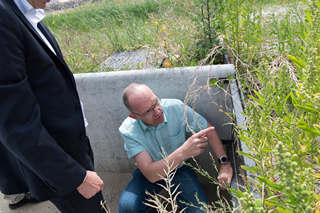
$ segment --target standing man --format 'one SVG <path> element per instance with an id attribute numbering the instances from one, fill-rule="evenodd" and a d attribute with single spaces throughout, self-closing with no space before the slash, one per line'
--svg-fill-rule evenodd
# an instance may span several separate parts
<path id="1" fill-rule="evenodd" d="M 123 102 L 130 112 L 128 118 L 125 119 L 119 129 L 121 135 L 125 142 L 124 146 L 129 158 L 134 158 L 138 167 L 133 174 L 133 178 L 124 190 L 120 198 L 119 205 L 119 213 L 140 212 L 148 212 L 149 208 L 144 203 L 146 200 L 145 190 L 152 194 L 157 193 L 162 189 L 157 183 L 161 183 L 161 177 L 165 177 L 165 170 L 168 170 L 166 161 L 175 168 L 178 168 L 173 180 L 173 184 L 180 187 L 178 189 L 181 193 L 178 197 L 178 201 L 182 200 L 193 205 L 200 207 L 196 199 L 196 194 L 201 202 L 208 203 L 207 198 L 193 170 L 189 167 L 183 165 L 182 162 L 192 157 L 197 156 L 202 153 L 209 143 L 220 163 L 220 168 L 218 180 L 224 188 L 226 183 L 231 183 L 233 171 L 222 144 L 215 130 L 202 116 L 195 112 L 189 107 L 184 105 L 180 100 L 172 99 L 159 99 L 150 88 L 143 84 L 132 83 L 123 91 Z M 190 213 L 203 212 L 199 208 L 189 207 L 185 211 Z M 186 132 L 198 132 L 186 140 Z M 163 159 L 162 147 L 166 153 L 167 159 Z M 185 207 L 182 203 L 178 202 L 181 208 Z"/>
<path id="2" fill-rule="evenodd" d="M 105 212 L 101 209 L 100 202 L 103 198 L 101 192 L 104 183 L 94 171 L 93 156 L 88 137 L 86 136 L 84 118 L 74 78 L 63 58 L 62 54 L 56 41 L 50 32 L 41 21 L 44 16 L 44 9 L 48 0 L 0 0 L 0 149 L 0 190 L 6 195 L 30 192 L 33 197 L 40 201 L 49 199 L 62 213 L 92 213 Z"/>

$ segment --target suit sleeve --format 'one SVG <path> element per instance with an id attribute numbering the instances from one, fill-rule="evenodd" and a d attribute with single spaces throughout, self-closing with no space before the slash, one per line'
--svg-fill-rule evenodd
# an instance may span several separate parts
<path id="1" fill-rule="evenodd" d="M 60 147 L 42 124 L 40 109 L 37 100 L 29 83 L 25 63 L 25 54 L 28 54 L 24 48 L 23 42 L 25 42 L 24 38 L 20 30 L 22 26 L 19 22 L 15 21 L 18 17 L 14 17 L 8 13 L 4 12 L 0 10 L 0 39 L 0 135 L 0 142 L 21 162 L 30 169 L 57 193 L 63 195 L 69 193 L 77 188 L 85 178 L 86 170 L 73 159 Z"/>

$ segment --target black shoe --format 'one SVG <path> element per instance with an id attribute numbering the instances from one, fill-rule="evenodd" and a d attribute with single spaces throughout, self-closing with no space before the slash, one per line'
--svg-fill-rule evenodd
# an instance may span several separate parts
<path id="1" fill-rule="evenodd" d="M 9 205 L 8 205 L 10 209 L 16 209 L 24 205 L 25 204 L 30 203 L 34 203 L 38 202 L 37 200 L 30 195 L 30 193 L 28 193 L 24 195 L 23 199 L 22 199 L 19 201 L 15 203 L 9 203 Z"/>

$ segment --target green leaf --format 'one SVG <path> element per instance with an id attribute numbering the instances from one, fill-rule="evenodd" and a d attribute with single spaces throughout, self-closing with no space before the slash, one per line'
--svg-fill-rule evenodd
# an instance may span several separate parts
<path id="1" fill-rule="evenodd" d="M 251 95 L 248 95 L 252 100 L 260 105 L 262 105 L 262 104 L 261 100 L 258 99 Z"/>
<path id="2" fill-rule="evenodd" d="M 273 130 L 268 131 L 270 132 L 272 136 L 276 138 L 277 140 L 281 141 L 282 140 L 280 136 Z"/>
<path id="3" fill-rule="evenodd" d="M 285 209 L 281 207 L 277 207 L 277 210 L 281 213 L 290 213 L 293 212 L 289 209 L 285 208 Z"/>
<path id="4" fill-rule="evenodd" d="M 309 112 L 316 113 L 320 113 L 320 111 L 319 111 L 314 108 L 310 106 L 305 106 L 297 104 L 294 105 L 294 106 L 300 109 L 302 109 Z"/>
<path id="5" fill-rule="evenodd" d="M 293 104 L 297 104 L 298 102 L 295 95 L 294 95 L 292 91 L 289 93 L 289 94 Z"/>
<path id="6" fill-rule="evenodd" d="M 222 81 L 218 81 L 217 85 L 219 86 L 217 87 L 223 88 L 224 86 L 224 82 Z"/>
<path id="7" fill-rule="evenodd" d="M 275 182 L 272 181 L 266 178 L 261 176 L 257 176 L 258 179 L 262 182 L 274 189 L 280 191 L 283 189 L 283 186 L 280 185 L 275 183 Z"/>
<path id="8" fill-rule="evenodd" d="M 231 74 L 228 74 L 227 77 L 228 80 L 231 81 L 235 79 L 235 75 Z"/>
<path id="9" fill-rule="evenodd" d="M 212 78 L 211 80 L 210 78 L 209 85 L 211 87 L 212 87 L 216 86 L 219 80 L 216 78 Z"/>
<path id="10" fill-rule="evenodd" d="M 230 188 L 229 190 L 238 198 L 245 197 L 244 193 L 242 191 L 238 190 L 237 190 Z"/>
<path id="11" fill-rule="evenodd" d="M 241 168 L 252 173 L 258 174 L 256 173 L 258 173 L 258 169 L 255 167 L 250 167 L 242 165 L 241 164 Z"/>
<path id="12" fill-rule="evenodd" d="M 310 10 L 305 10 L 305 18 L 306 22 L 312 23 L 312 14 Z"/>
<path id="13" fill-rule="evenodd" d="M 277 207 L 278 210 L 279 208 L 279 212 L 290 213 L 292 212 L 290 208 L 289 210 L 283 203 L 284 202 L 278 202 L 278 200 L 277 200 L 278 198 L 273 198 L 271 201 L 270 199 L 265 201 L 265 203 L 269 208 L 272 207 Z"/>
<path id="14" fill-rule="evenodd" d="M 316 135 L 320 135 L 320 131 L 312 127 L 307 126 L 303 124 L 296 125 L 299 127 L 299 128 L 305 131 Z"/>
<path id="15" fill-rule="evenodd" d="M 274 150 L 270 148 L 261 148 L 261 152 L 262 151 L 266 153 L 270 153 L 274 152 Z"/>
<path id="16" fill-rule="evenodd" d="M 241 155 L 249 158 L 253 160 L 256 160 L 254 155 L 249 153 L 248 153 L 238 150 L 237 152 Z"/>
<path id="17" fill-rule="evenodd" d="M 301 68 L 305 68 L 306 64 L 306 62 L 301 59 L 301 58 L 290 55 L 288 55 L 288 58 L 297 66 Z"/>
<path id="18" fill-rule="evenodd" d="M 262 101 L 264 101 L 264 99 L 258 91 L 254 90 L 253 91 L 258 98 Z"/>

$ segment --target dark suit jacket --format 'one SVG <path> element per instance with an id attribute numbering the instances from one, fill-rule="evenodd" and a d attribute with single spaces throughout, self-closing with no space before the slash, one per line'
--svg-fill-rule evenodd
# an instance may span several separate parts
<path id="1" fill-rule="evenodd" d="M 57 196 L 64 195 L 73 191 L 82 183 L 87 169 L 93 170 L 93 162 L 91 149 L 88 138 L 86 137 L 83 117 L 75 82 L 72 74 L 65 62 L 57 43 L 47 28 L 40 22 L 40 28 L 55 50 L 57 55 L 50 50 L 13 2 L 13 0 L 0 0 L 0 189 L 3 193 L 8 194 L 30 191 L 38 200 L 45 200 Z"/>

